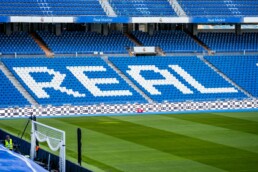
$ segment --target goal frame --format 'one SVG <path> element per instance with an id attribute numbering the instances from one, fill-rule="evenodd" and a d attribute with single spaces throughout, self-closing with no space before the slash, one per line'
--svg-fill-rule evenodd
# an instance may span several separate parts
<path id="1" fill-rule="evenodd" d="M 40 125 L 49 129 L 57 132 L 61 134 L 62 134 L 62 136 L 63 140 L 60 140 L 60 142 L 61 146 L 60 146 L 55 150 L 52 151 L 58 151 L 59 149 L 59 171 L 64 172 L 66 171 L 66 145 L 65 138 L 66 140 L 65 133 L 65 132 L 61 130 L 55 128 L 38 122 L 33 120 L 31 120 L 32 127 L 31 128 L 31 144 L 30 157 L 33 161 L 36 155 L 36 140 L 40 141 L 39 142 L 47 142 L 48 147 L 50 147 L 48 142 L 49 142 L 48 138 L 52 138 L 45 135 L 46 139 L 47 140 L 41 141 L 38 140 L 36 135 L 36 131 L 35 124 L 38 125 Z M 51 147 L 50 149 L 52 150 Z"/>

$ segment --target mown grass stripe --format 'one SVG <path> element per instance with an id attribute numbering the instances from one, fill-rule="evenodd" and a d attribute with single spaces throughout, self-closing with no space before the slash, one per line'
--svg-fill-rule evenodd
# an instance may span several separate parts
<path id="1" fill-rule="evenodd" d="M 82 128 L 83 138 L 87 140 L 82 141 L 84 142 L 83 154 L 92 159 L 82 158 L 87 162 L 100 167 L 106 171 L 113 171 L 115 170 L 110 170 L 104 166 L 98 165 L 97 162 L 101 162 L 116 169 L 124 171 L 139 171 L 143 172 L 162 171 L 187 171 L 200 172 L 204 171 L 215 172 L 220 172 L 224 170 L 194 161 L 186 159 L 151 148 L 108 135 L 94 131 Z M 70 119 L 66 118 L 61 121 L 59 119 L 50 121 L 46 119 L 47 120 L 40 121 L 49 125 L 63 126 L 70 131 L 74 130 L 74 127 L 83 127 L 84 125 L 83 121 L 87 120 L 89 118 L 74 118 Z M 117 124 L 118 122 L 105 121 L 105 118 L 103 122 L 99 122 L 100 125 L 112 126 L 113 124 Z M 72 119 L 77 125 L 73 125 L 69 123 Z M 69 136 L 70 133 L 67 130 L 67 137 L 71 140 Z M 73 147 L 69 142 L 69 148 Z M 92 162 L 91 159 L 96 160 Z M 102 121 L 100 117 L 100 121 Z"/>
<path id="2" fill-rule="evenodd" d="M 122 170 L 120 170 L 104 163 L 96 160 L 97 159 L 90 158 L 89 156 L 83 155 L 82 156 L 82 164 L 84 164 L 86 162 L 91 164 L 102 169 L 105 169 L 105 171 L 120 172 L 122 172 Z M 76 150 L 72 150 L 68 149 L 67 150 L 66 149 L 67 153 L 68 156 L 76 158 L 75 156 L 76 152 L 73 152 Z M 98 171 L 98 169 L 95 169 L 94 172 Z"/>
<path id="3" fill-rule="evenodd" d="M 73 140 L 75 139 L 74 130 L 78 127 L 86 127 L 82 128 L 86 134 L 85 138 L 89 140 L 86 145 L 91 147 L 95 144 L 97 144 L 94 148 L 87 149 L 87 151 L 82 153 L 89 158 L 95 160 L 96 164 L 103 163 L 108 167 L 102 167 L 103 169 L 107 168 L 107 171 L 113 171 L 108 166 L 114 167 L 119 170 L 126 171 L 152 171 L 164 171 L 168 169 L 174 169 L 172 171 L 218 171 L 218 168 L 222 165 L 213 166 L 209 165 L 213 163 L 208 162 L 206 166 L 199 161 L 193 164 L 194 161 L 186 161 L 186 156 L 179 156 L 183 158 L 175 158 L 180 155 L 177 153 L 175 157 L 172 150 L 165 151 L 162 147 L 163 154 L 156 148 L 161 146 L 160 145 L 154 146 L 148 145 L 152 143 L 144 143 L 140 138 L 132 138 L 124 139 L 125 136 L 113 136 L 114 129 L 118 130 L 123 127 L 124 131 L 130 134 L 132 129 L 131 123 L 127 129 L 127 123 L 121 124 L 121 121 L 129 121 L 133 124 L 136 123 L 140 124 L 144 123 L 151 126 L 147 128 L 147 141 L 156 140 L 157 136 L 162 137 L 160 133 L 154 132 L 154 135 L 150 135 L 153 128 L 169 131 L 169 133 L 189 136 L 187 133 L 181 133 L 182 126 L 178 123 L 184 121 L 186 124 L 185 128 L 191 128 L 190 123 L 199 124 L 193 130 L 203 136 L 204 138 L 200 139 L 205 141 L 205 135 L 209 138 L 211 133 L 205 131 L 202 127 L 207 126 L 223 129 L 226 131 L 231 129 L 204 124 L 165 116 L 156 115 L 156 122 L 150 120 L 151 116 L 147 116 L 121 117 L 121 120 L 116 120 L 109 118 L 98 117 L 98 124 L 104 126 L 101 128 L 116 128 L 106 132 L 109 134 L 107 134 L 102 132 L 103 129 L 89 129 L 84 125 L 89 125 L 89 118 L 73 118 L 57 119 L 43 119 L 42 122 L 47 123 L 55 127 L 66 130 L 68 139 Z M 26 122 L 16 122 L 16 120 L 5 120 L 0 122 L 0 128 L 7 128 L 14 131 L 14 133 L 19 133 L 17 128 L 22 129 Z M 251 164 L 257 163 L 257 161 L 253 161 L 254 157 L 247 154 L 243 156 L 244 161 L 242 161 L 242 169 L 247 168 L 243 171 L 258 171 L 256 166 L 247 164 L 249 158 Z M 232 160 L 227 162 L 228 156 L 226 156 L 225 163 L 229 162 L 228 171 L 241 171 L 236 168 L 232 168 L 232 162 L 236 163 L 241 161 Z M 203 152 L 200 156 L 207 157 L 209 161 L 213 161 L 216 162 L 218 158 L 223 159 L 225 155 L 215 156 L 213 160 L 211 156 L 208 157 Z M 241 152 L 234 153 L 234 148 L 230 152 L 233 159 L 240 158 Z M 71 144 L 68 150 L 68 155 L 71 159 L 71 155 L 76 146 L 75 144 Z M 167 129 L 163 126 L 165 122 L 159 122 L 160 119 L 167 120 Z M 214 145 L 210 150 L 210 154 L 214 155 Z M 187 144 L 191 146 L 191 134 Z M 162 133 L 170 140 L 171 135 Z M 226 132 L 221 134 L 230 137 L 229 133 Z M 127 154 L 127 157 L 121 154 L 117 154 L 117 150 L 121 153 Z M 214 135 L 218 136 L 219 134 L 215 130 Z M 107 144 L 113 144 L 113 147 L 107 146 Z M 68 124 L 73 121 L 75 125 Z M 117 160 L 118 158 L 125 159 L 120 161 Z M 169 127 L 169 122 L 174 127 Z M 250 138 L 245 141 L 250 143 Z M 124 145 L 119 146 L 116 144 L 120 143 Z M 197 149 L 203 149 L 201 145 Z M 169 164 L 176 168 L 170 168 Z M 144 133 L 141 138 L 145 138 Z M 192 152 L 191 147 L 188 151 Z M 204 145 L 205 150 L 208 147 Z M 138 125 L 135 130 L 139 129 Z M 162 138 L 160 142 L 164 142 Z M 120 124 L 120 127 L 115 126 Z M 160 144 L 165 146 L 165 143 Z M 131 152 L 136 151 L 136 154 Z M 102 156 L 107 157 L 102 159 Z M 130 118 L 134 119 L 132 122 Z M 245 133 L 246 134 L 252 135 L 253 134 Z M 73 155 L 72 159 L 75 159 Z M 250 154 L 255 156 L 258 155 Z M 192 116 L 197 116 L 196 114 Z M 100 127 L 96 125 L 95 127 Z M 166 142 L 170 143 L 171 141 Z"/>
<path id="4" fill-rule="evenodd" d="M 26 119 L 15 120 L 11 119 L 13 120 L 0 120 L 0 129 L 2 129 L 6 131 L 8 131 L 15 136 L 19 137 L 20 136 L 21 136 L 24 129 L 28 120 Z M 28 126 L 23 137 L 23 139 L 30 140 L 30 135 L 31 125 L 28 125 Z"/>
<path id="5" fill-rule="evenodd" d="M 238 131 L 220 127 L 189 121 L 176 118 L 173 118 L 174 115 L 169 116 L 157 115 L 149 115 L 147 119 L 145 116 L 131 117 L 111 117 L 113 118 L 134 123 L 141 125 L 158 129 L 170 132 L 174 132 L 179 134 L 204 140 L 240 149 L 248 151 L 255 153 L 258 153 L 258 135 Z"/>
<path id="6" fill-rule="evenodd" d="M 61 129 L 66 131 L 67 140 L 66 149 L 66 155 L 67 153 L 66 159 L 71 160 L 76 163 L 77 154 L 76 151 L 77 146 L 76 139 L 76 130 L 78 126 L 72 126 L 67 123 L 59 121 L 55 119 L 50 119 L 52 120 L 46 119 L 39 119 L 39 121 L 51 126 Z M 0 120 L 0 128 L 17 136 L 17 133 L 21 133 L 23 130 L 27 121 L 27 119 L 23 119 L 15 120 L 17 119 L 14 119 L 10 120 Z M 85 156 L 89 154 L 85 152 L 83 152 L 82 158 L 84 167 L 91 169 L 95 172 L 96 171 L 102 171 L 97 168 L 90 166 L 89 168 L 89 165 L 90 163 L 91 164 L 97 167 L 105 169 L 105 171 L 119 172 L 120 170 L 117 169 L 104 163 L 91 158 L 87 156 Z M 30 132 L 31 126 L 30 124 L 27 128 L 27 129 L 23 138 L 29 141 L 30 139 Z M 40 143 L 40 147 L 48 151 L 57 155 L 58 155 L 58 152 L 54 152 L 49 149 L 45 142 L 44 143 Z M 87 165 L 85 162 L 89 163 Z"/>
<path id="7" fill-rule="evenodd" d="M 193 115 L 187 114 L 183 114 L 181 115 L 173 115 L 175 116 L 167 115 L 165 116 L 169 117 L 176 118 L 190 121 L 204 124 L 216 126 L 230 129 L 248 133 L 257 134 L 258 136 L 258 122 L 241 119 L 239 119 L 231 117 L 224 116 L 211 114 L 203 114 Z"/>
<path id="8" fill-rule="evenodd" d="M 242 121 L 242 119 L 254 122 L 258 122 L 258 113 L 257 111 L 255 112 L 245 112 L 229 113 L 213 113 L 211 114 L 215 114 L 217 115 L 229 117 L 241 119 Z"/>
<path id="9" fill-rule="evenodd" d="M 99 132 L 132 142 L 138 144 L 150 147 L 158 150 L 164 152 L 179 156 L 184 158 L 189 159 L 205 164 L 229 171 L 251 171 L 258 170 L 258 154 L 249 152 L 215 143 L 194 138 L 183 135 L 177 133 L 169 132 L 148 127 L 107 117 L 97 118 L 98 117 L 89 118 L 85 121 L 83 121 L 83 127 L 92 130 Z M 107 121 L 114 121 L 119 123 L 110 126 L 103 125 L 99 123 L 104 121 L 103 119 Z M 69 121 L 73 124 L 78 125 L 78 121 Z"/>
<path id="10" fill-rule="evenodd" d="M 77 118 L 66 118 L 67 120 L 66 121 L 62 121 L 58 118 L 54 118 L 50 120 L 48 119 L 39 119 L 38 121 L 43 123 L 47 125 L 55 127 L 65 131 L 66 133 L 66 145 L 67 155 L 68 159 L 73 160 L 77 160 L 77 133 L 76 135 L 77 129 L 81 126 L 69 124 L 71 123 L 68 122 Z M 93 138 L 93 140 L 88 140 L 88 138 L 90 138 L 92 134 L 87 131 L 89 130 L 83 129 L 82 130 L 82 141 L 83 145 L 82 150 L 82 164 L 90 169 L 92 169 L 89 165 L 95 166 L 104 170 L 105 171 L 119 172 L 123 170 L 121 170 L 111 165 L 110 165 L 103 161 L 101 161 L 91 156 L 90 149 L 91 145 L 95 145 L 98 144 L 98 140 Z M 99 170 L 95 168 L 92 168 L 94 172 Z"/>

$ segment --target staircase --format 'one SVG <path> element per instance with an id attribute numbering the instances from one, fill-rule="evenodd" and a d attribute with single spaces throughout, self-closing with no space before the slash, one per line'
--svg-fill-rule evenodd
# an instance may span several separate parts
<path id="1" fill-rule="evenodd" d="M 38 104 L 35 100 L 24 88 L 14 76 L 2 62 L 0 62 L 0 71 L 1 69 L 6 76 L 11 82 L 15 87 L 23 96 L 24 97 L 28 100 L 29 103 L 35 106 L 39 105 Z"/>
<path id="2" fill-rule="evenodd" d="M 110 67 L 124 80 L 125 80 L 127 84 L 131 87 L 137 92 L 149 103 L 153 103 L 154 101 L 149 97 L 141 90 L 125 75 L 111 62 L 109 61 L 107 55 L 106 57 L 102 57 L 102 58 L 108 65 Z"/>
<path id="3" fill-rule="evenodd" d="M 110 4 L 108 0 L 99 0 L 99 2 L 107 15 L 107 16 L 112 17 L 117 17 L 117 15 Z"/>
<path id="4" fill-rule="evenodd" d="M 137 40 L 132 34 L 128 33 L 123 33 L 126 34 L 124 35 L 128 37 L 127 38 L 131 41 L 137 46 L 143 46 L 142 42 L 141 44 L 140 41 Z M 128 52 L 130 56 L 133 56 L 133 53 L 131 49 L 129 48 L 128 47 Z"/>
<path id="5" fill-rule="evenodd" d="M 242 88 L 239 86 L 224 74 L 219 70 L 212 64 L 200 55 L 201 56 L 196 56 L 212 69 L 217 73 L 228 82 L 231 84 L 246 95 L 247 96 L 250 98 L 256 98 L 254 97 Z"/>
<path id="6" fill-rule="evenodd" d="M 185 12 L 180 5 L 177 0 L 168 0 L 168 1 L 172 7 L 173 9 L 179 17 L 186 17 L 187 16 Z"/>
<path id="7" fill-rule="evenodd" d="M 140 41 L 131 34 L 129 33 L 124 33 L 128 38 L 130 40 L 137 46 L 144 46 Z M 166 56 L 166 54 L 162 49 L 161 47 L 156 47 L 156 49 L 155 49 L 158 54 L 158 55 L 162 56 Z M 133 54 L 130 49 L 128 51 L 130 56 L 133 56 Z"/>
<path id="8" fill-rule="evenodd" d="M 133 42 L 136 46 L 143 46 L 143 44 L 139 41 L 132 35 L 128 33 L 124 33 L 128 38 L 129 40 Z"/>
<path id="9" fill-rule="evenodd" d="M 50 6 L 49 5 L 46 1 L 47 0 L 43 1 L 37 0 L 38 4 L 38 5 L 40 9 L 43 13 L 45 15 L 51 15 L 52 16 L 53 15 L 53 11 L 52 11 Z"/>
<path id="10" fill-rule="evenodd" d="M 199 40 L 197 36 L 195 36 L 191 33 L 189 31 L 185 31 L 193 40 L 203 48 L 210 54 L 212 54 L 213 53 L 211 49 L 205 44 L 200 40 Z"/>
<path id="11" fill-rule="evenodd" d="M 224 0 L 224 3 L 232 14 L 236 16 L 242 16 L 242 15 L 238 8 L 237 9 L 237 5 L 234 1 L 230 0 Z"/>
<path id="12" fill-rule="evenodd" d="M 162 56 L 166 56 L 166 54 L 162 49 L 161 47 L 156 47 L 156 51 L 158 54 L 158 55 Z"/>
<path id="13" fill-rule="evenodd" d="M 45 53 L 47 57 L 54 57 L 54 53 L 52 52 L 51 51 L 47 46 L 41 39 L 38 35 L 35 34 L 37 33 L 32 33 L 31 36 L 38 45 Z"/>

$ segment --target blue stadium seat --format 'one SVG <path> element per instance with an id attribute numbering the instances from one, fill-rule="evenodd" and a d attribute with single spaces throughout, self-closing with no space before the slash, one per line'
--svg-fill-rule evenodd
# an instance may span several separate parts
<path id="1" fill-rule="evenodd" d="M 106 103 L 110 104 L 115 103 L 142 103 L 146 101 L 133 89 L 114 71 L 100 58 L 92 57 L 85 58 L 14 58 L 6 58 L 2 60 L 3 62 L 19 81 L 23 86 L 34 98 L 39 104 L 44 105 L 52 104 L 53 105 L 61 105 L 66 104 L 81 105 Z M 92 82 L 95 82 L 97 86 L 93 86 Z M 85 77 L 92 80 L 90 83 Z M 106 91 L 102 95 L 102 91 Z M 83 73 L 82 69 L 86 70 Z M 73 74 L 72 71 L 76 71 Z"/>
<path id="2" fill-rule="evenodd" d="M 219 17 L 232 16 L 257 16 L 258 14 L 258 1 L 254 0 L 244 0 L 246 1 L 240 0 L 229 1 L 221 0 L 177 0 L 180 5 L 184 11 L 185 11 L 188 16 L 201 16 L 199 17 L 206 16 L 215 16 Z"/>
<path id="3" fill-rule="evenodd" d="M 4 55 L 8 55 L 12 54 L 13 55 L 15 53 L 19 55 L 21 54 L 25 55 L 32 54 L 45 54 L 29 34 L 25 32 L 15 32 L 8 36 L 3 33 L 0 32 L 0 53 L 1 53 Z"/>
<path id="4" fill-rule="evenodd" d="M 161 47 L 163 51 L 167 53 L 182 52 L 201 52 L 205 50 L 199 45 L 186 33 L 182 31 L 155 31 L 153 36 L 149 35 L 147 32 L 135 31 L 134 30 L 133 34 L 143 45 L 148 46 L 157 46 Z"/>
<path id="5" fill-rule="evenodd" d="M 43 0 L 36 0 L 38 1 L 32 0 L 1 0 L 0 5 L 0 15 L 23 16 L 82 16 L 87 15 L 102 16 L 106 16 L 106 14 L 103 9 L 98 0 Z"/>
<path id="6" fill-rule="evenodd" d="M 123 34 L 121 32 L 115 31 L 112 32 L 107 35 L 106 36 L 95 32 L 70 31 L 66 31 L 61 34 L 63 35 L 57 36 L 54 34 L 49 32 L 39 31 L 38 34 L 55 54 L 75 54 L 76 52 L 79 54 L 92 54 L 95 52 L 102 52 L 108 54 L 112 53 L 117 54 L 123 54 L 127 53 L 126 47 L 132 47 L 134 44 Z"/>
<path id="7" fill-rule="evenodd" d="M 138 16 L 146 16 L 150 17 L 157 16 L 176 16 L 176 14 L 172 7 L 167 0 L 140 0 L 142 1 L 134 0 L 109 0 L 110 3 L 117 15 L 122 16 L 129 16 L 133 17 Z"/>
<path id="8" fill-rule="evenodd" d="M 181 57 L 176 57 L 137 57 L 136 58 L 120 57 L 121 58 L 113 57 L 109 58 L 117 67 L 151 98 L 157 102 L 171 101 L 169 102 L 192 101 L 205 101 L 221 99 L 222 100 L 235 98 L 237 99 L 248 98 L 243 93 L 235 88 L 209 67 L 199 59 L 193 56 Z M 139 75 L 138 69 L 142 69 Z M 197 86 L 196 80 L 200 84 Z"/>
<path id="9" fill-rule="evenodd" d="M 11 82 L 0 69 L 0 99 L 1 105 L 0 103 L 0 108 L 7 107 L 20 106 L 20 107 L 28 105 L 30 105 L 30 104 L 22 95 L 14 86 Z"/>
<path id="10" fill-rule="evenodd" d="M 34 98 L 40 105 L 58 105 L 69 104 L 76 105 L 126 103 L 146 103 L 146 101 L 100 58 L 96 57 L 88 57 L 86 58 L 56 58 L 52 59 L 46 58 L 2 58 L 3 62 L 23 86 Z M 248 98 L 247 96 L 219 75 L 212 69 L 195 56 L 188 56 L 156 57 L 109 57 L 109 60 L 119 69 L 137 86 L 147 95 L 156 102 L 164 102 L 207 101 Z M 258 85 L 257 81 L 258 73 L 258 56 L 209 56 L 204 57 L 234 82 L 252 95 L 258 98 Z M 2 85 L 0 87 L 1 91 L 1 95 L 0 99 L 3 106 L 22 106 L 30 104 L 22 96 L 12 85 L 1 71 L 0 76 Z"/>
<path id="11" fill-rule="evenodd" d="M 237 35 L 234 33 L 199 33 L 197 37 L 211 49 L 217 52 L 244 52 L 242 51 L 257 52 L 258 50 L 258 33 L 244 33 L 241 35 Z"/>
<path id="12" fill-rule="evenodd" d="M 205 58 L 221 71 L 233 81 L 249 93 L 255 97 L 258 97 L 258 56 L 206 56 Z"/>

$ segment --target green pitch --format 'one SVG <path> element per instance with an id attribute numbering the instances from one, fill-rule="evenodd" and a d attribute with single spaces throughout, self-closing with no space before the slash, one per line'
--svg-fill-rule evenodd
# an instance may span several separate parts
<path id="1" fill-rule="evenodd" d="M 112 116 L 114 117 L 87 117 L 65 118 L 37 119 L 43 123 L 66 131 L 67 140 L 67 158 L 76 162 L 76 152 L 77 148 L 76 143 L 76 131 L 79 126 L 82 130 L 83 136 L 83 165 L 95 171 L 128 171 L 147 172 L 156 171 L 161 172 L 174 171 L 172 172 L 181 171 L 211 172 L 220 171 L 258 171 L 258 112 L 248 112 L 244 113 L 220 113 L 198 114 L 162 115 Z M 0 128 L 1 128 L 16 134 L 23 129 L 26 120 L 0 120 Z M 29 139 L 29 135 L 25 136 Z"/>

